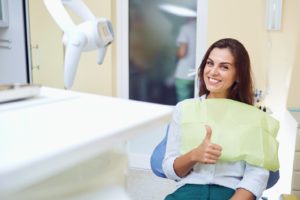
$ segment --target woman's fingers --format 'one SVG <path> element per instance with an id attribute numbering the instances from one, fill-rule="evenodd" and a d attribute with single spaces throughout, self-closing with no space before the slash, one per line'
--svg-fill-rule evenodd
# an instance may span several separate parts
<path id="1" fill-rule="evenodd" d="M 211 147 L 213 149 L 220 151 L 222 151 L 222 147 L 220 145 L 216 144 L 210 143 L 209 147 Z"/>
<path id="2" fill-rule="evenodd" d="M 214 158 L 218 159 L 221 155 L 221 152 L 216 151 L 212 150 L 213 151 L 208 151 L 205 156 L 205 157 Z"/>
<path id="3" fill-rule="evenodd" d="M 217 163 L 217 159 L 204 158 L 204 162 L 202 163 L 207 164 L 213 164 Z"/>

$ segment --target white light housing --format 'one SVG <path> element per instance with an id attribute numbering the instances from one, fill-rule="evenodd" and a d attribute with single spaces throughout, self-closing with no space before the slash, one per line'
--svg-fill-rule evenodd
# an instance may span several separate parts
<path id="1" fill-rule="evenodd" d="M 168 4 L 162 4 L 158 6 L 160 7 L 159 8 L 164 11 L 178 16 L 187 17 L 196 17 L 197 15 L 196 11 L 194 11 L 194 10 L 183 7 L 181 7 L 176 5 Z"/>
<path id="2" fill-rule="evenodd" d="M 277 31 L 281 29 L 282 8 L 282 0 L 266 0 L 266 26 L 267 30 L 273 31 L 275 30 Z"/>

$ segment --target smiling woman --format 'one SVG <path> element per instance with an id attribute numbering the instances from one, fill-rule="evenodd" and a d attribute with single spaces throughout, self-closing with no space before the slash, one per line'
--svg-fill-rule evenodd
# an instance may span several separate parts
<path id="1" fill-rule="evenodd" d="M 254 97 L 253 93 L 249 55 L 242 43 L 235 39 L 227 38 L 216 41 L 209 47 L 203 59 L 199 68 L 198 77 L 200 80 L 200 88 L 199 92 L 200 98 L 196 99 L 190 99 L 179 102 L 176 106 L 170 126 L 165 154 L 163 164 L 163 170 L 168 178 L 178 182 L 176 191 L 168 195 L 164 200 L 179 200 L 188 199 L 192 200 L 207 199 L 229 199 L 233 200 L 242 199 L 252 200 L 260 198 L 267 185 L 269 174 L 269 169 L 252 163 L 238 155 L 238 159 L 232 161 L 220 159 L 234 146 L 242 150 L 243 154 L 248 155 L 245 151 L 246 147 L 242 145 L 242 141 L 247 141 L 248 136 L 253 136 L 252 132 L 258 133 L 257 140 L 258 140 L 266 135 L 258 130 L 266 128 L 262 125 L 263 119 L 259 121 L 257 126 L 252 120 L 247 120 L 246 132 L 240 130 L 234 133 L 233 138 L 226 144 L 214 143 L 214 139 L 213 135 L 219 138 L 222 136 L 227 138 L 233 132 L 232 129 L 237 129 L 240 125 L 234 125 L 224 128 L 220 122 L 219 117 L 227 125 L 230 121 L 224 113 L 224 109 L 228 106 L 216 106 L 221 104 L 222 100 L 229 99 L 236 103 L 242 103 L 243 106 L 239 113 L 244 116 L 249 116 L 246 112 L 248 107 L 256 111 L 258 110 L 252 106 Z M 270 149 L 274 150 L 276 160 L 278 156 L 277 151 L 278 145 L 276 140 L 272 137 L 272 144 L 264 146 L 264 149 Z M 197 109 L 200 104 L 208 102 L 214 99 L 217 104 Z M 207 111 L 211 109 L 216 109 L 218 114 L 214 115 Z M 181 150 L 184 146 L 194 146 L 184 151 Z M 275 136 L 278 131 L 278 123 L 274 130 Z M 193 141 L 197 141 L 195 145 L 191 145 Z M 254 118 L 258 118 L 257 113 Z M 239 154 L 240 151 L 234 151 Z M 205 126 L 206 130 L 202 130 Z M 191 133 L 199 133 L 194 135 Z M 237 137 L 242 134 L 242 137 Z"/>

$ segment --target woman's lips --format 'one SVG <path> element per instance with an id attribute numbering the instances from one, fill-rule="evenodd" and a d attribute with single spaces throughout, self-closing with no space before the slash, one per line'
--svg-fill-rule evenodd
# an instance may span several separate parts
<path id="1" fill-rule="evenodd" d="M 222 81 L 214 78 L 208 77 L 209 83 L 213 84 L 217 84 L 218 83 Z"/>

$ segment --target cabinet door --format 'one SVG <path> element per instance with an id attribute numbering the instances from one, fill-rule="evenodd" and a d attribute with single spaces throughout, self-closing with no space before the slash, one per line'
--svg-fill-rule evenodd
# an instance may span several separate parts
<path id="1" fill-rule="evenodd" d="M 26 28 L 25 26 L 26 24 L 24 16 L 25 16 L 25 7 L 23 1 L 15 0 L 9 0 L 1 2 L 4 4 L 0 4 L 0 84 L 19 83 L 25 83 L 29 82 L 30 72 L 26 56 L 27 56 L 26 31 L 25 33 Z M 2 17 L 7 17 L 8 21 L 5 21 L 5 26 L 3 21 L 1 22 Z"/>
<path id="2" fill-rule="evenodd" d="M 298 128 L 296 139 L 295 150 L 295 151 L 300 152 L 300 129 Z"/>
<path id="3" fill-rule="evenodd" d="M 294 171 L 293 174 L 292 189 L 295 190 L 300 191 L 300 172 L 298 171 Z"/>
<path id="4" fill-rule="evenodd" d="M 294 170 L 296 171 L 300 171 L 300 152 L 295 152 L 294 163 Z"/>

